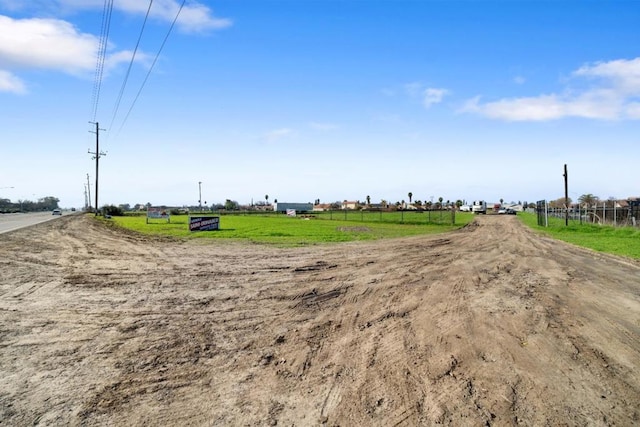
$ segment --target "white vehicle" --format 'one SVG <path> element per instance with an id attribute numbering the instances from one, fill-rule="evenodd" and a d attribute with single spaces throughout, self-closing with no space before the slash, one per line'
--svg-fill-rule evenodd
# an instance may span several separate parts
<path id="1" fill-rule="evenodd" d="M 461 205 L 459 209 L 460 212 L 471 212 L 472 210 L 471 206 L 467 205 Z"/>
<path id="2" fill-rule="evenodd" d="M 487 210 L 487 205 L 485 201 L 481 200 L 479 201 L 474 201 L 472 205 L 472 212 L 475 214 L 486 214 Z"/>

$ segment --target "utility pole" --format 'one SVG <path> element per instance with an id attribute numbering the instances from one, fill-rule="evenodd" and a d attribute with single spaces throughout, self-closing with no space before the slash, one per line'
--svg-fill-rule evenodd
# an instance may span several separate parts
<path id="1" fill-rule="evenodd" d="M 565 200 L 565 225 L 568 226 L 569 216 L 568 185 L 568 177 L 567 164 L 564 164 L 564 178 Z"/>
<path id="2" fill-rule="evenodd" d="M 199 198 L 198 203 L 199 201 L 199 207 L 201 213 L 202 211 L 202 203 L 201 190 L 201 186 L 202 182 L 199 182 Z"/>
<path id="3" fill-rule="evenodd" d="M 85 193 L 88 193 L 88 203 L 85 204 L 85 206 L 89 208 L 90 211 L 91 207 L 91 201 L 90 186 L 89 175 L 87 172 L 87 180 L 86 189 Z"/>
<path id="4" fill-rule="evenodd" d="M 84 189 L 84 202 L 85 200 L 84 208 L 86 212 L 88 205 L 87 189 L 86 185 L 83 185 Z"/>
<path id="5" fill-rule="evenodd" d="M 95 189 L 95 216 L 98 216 L 98 187 L 99 179 L 98 181 L 99 162 L 99 158 L 107 154 L 99 151 L 99 131 L 101 130 L 106 131 L 106 129 L 99 128 L 99 123 L 95 121 L 96 128 L 95 132 L 89 131 L 96 134 L 96 148 L 95 152 L 88 151 L 88 153 L 93 155 L 92 160 L 95 159 L 96 163 Z M 88 122 L 93 124 L 95 122 Z"/>

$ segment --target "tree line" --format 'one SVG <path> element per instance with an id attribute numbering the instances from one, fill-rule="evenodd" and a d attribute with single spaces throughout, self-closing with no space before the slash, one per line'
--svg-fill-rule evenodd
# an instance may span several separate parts
<path id="1" fill-rule="evenodd" d="M 36 212 L 49 211 L 59 208 L 59 199 L 53 196 L 49 196 L 41 198 L 36 201 L 26 200 L 18 200 L 17 202 L 13 202 L 9 199 L 4 198 L 0 198 L 0 213 Z"/>
<path id="2" fill-rule="evenodd" d="M 610 197 L 606 199 L 602 199 L 599 197 L 590 193 L 589 193 L 578 196 L 577 203 L 581 208 L 590 208 L 604 205 L 607 207 L 614 207 L 617 201 L 614 197 Z M 564 208 L 567 204 L 570 208 L 575 202 L 569 197 L 566 201 L 564 197 L 559 198 L 548 202 L 549 207 L 554 208 Z"/>

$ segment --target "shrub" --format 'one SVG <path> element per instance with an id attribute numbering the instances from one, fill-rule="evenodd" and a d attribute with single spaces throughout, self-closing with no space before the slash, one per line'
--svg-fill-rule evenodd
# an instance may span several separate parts
<path id="1" fill-rule="evenodd" d="M 102 207 L 102 211 L 103 215 L 107 216 L 124 216 L 124 211 L 119 207 L 112 205 L 106 205 Z"/>

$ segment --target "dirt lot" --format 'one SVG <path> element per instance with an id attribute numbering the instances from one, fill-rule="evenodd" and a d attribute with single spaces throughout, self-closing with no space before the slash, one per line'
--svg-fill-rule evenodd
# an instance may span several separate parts
<path id="1" fill-rule="evenodd" d="M 511 216 L 484 216 L 461 231 L 435 236 L 289 249 L 223 242 L 209 243 L 151 239 L 107 228 L 79 215 L 0 236 L 0 425 L 439 425 L 636 425 L 640 423 L 640 263 L 583 250 L 533 234 Z"/>

